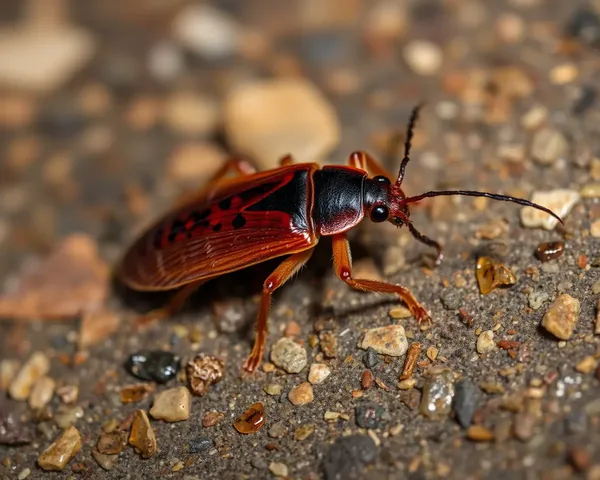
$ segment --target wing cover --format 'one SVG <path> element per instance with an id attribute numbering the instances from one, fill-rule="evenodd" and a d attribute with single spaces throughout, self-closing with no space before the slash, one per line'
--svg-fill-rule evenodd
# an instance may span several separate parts
<path id="1" fill-rule="evenodd" d="M 316 243 L 311 217 L 311 209 L 313 197 L 311 173 L 319 167 L 315 164 L 299 164 L 234 180 L 187 203 L 164 217 L 141 236 L 124 256 L 119 273 L 122 280 L 131 287 L 140 290 L 167 290 L 199 280 L 204 280 L 280 256 L 305 250 Z"/>

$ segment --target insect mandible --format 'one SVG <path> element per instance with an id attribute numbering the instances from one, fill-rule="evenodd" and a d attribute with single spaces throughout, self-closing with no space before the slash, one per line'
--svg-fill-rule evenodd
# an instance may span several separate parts
<path id="1" fill-rule="evenodd" d="M 124 284 L 137 291 L 163 291 L 183 287 L 164 308 L 150 313 L 149 317 L 165 317 L 177 311 L 192 291 L 210 279 L 279 257 L 287 256 L 264 282 L 256 325 L 254 346 L 243 368 L 252 373 L 262 360 L 267 338 L 267 322 L 273 293 L 302 268 L 309 259 L 321 236 L 330 236 L 332 240 L 334 270 L 338 277 L 351 287 L 364 291 L 397 294 L 418 322 L 430 321 L 429 314 L 408 289 L 402 286 L 379 281 L 354 278 L 347 232 L 367 217 L 377 223 L 388 221 L 399 227 L 407 226 L 416 239 L 437 250 L 436 264 L 442 260 L 442 248 L 438 243 L 419 232 L 410 220 L 409 205 L 426 198 L 444 195 L 464 195 L 512 202 L 541 210 L 562 221 L 554 212 L 524 199 L 484 192 L 460 190 L 431 191 L 408 198 L 401 188 L 409 158 L 414 127 L 421 106 L 413 109 L 407 129 L 403 157 L 396 181 L 392 183 L 391 177 L 381 165 L 367 153 L 360 151 L 350 154 L 347 166 L 320 166 L 316 163 L 294 164 L 290 155 L 282 158 L 280 168 L 258 173 L 247 160 L 233 159 L 226 163 L 205 189 L 186 202 L 181 203 L 143 233 L 124 255 L 117 273 Z M 232 172 L 238 175 L 228 179 Z"/>

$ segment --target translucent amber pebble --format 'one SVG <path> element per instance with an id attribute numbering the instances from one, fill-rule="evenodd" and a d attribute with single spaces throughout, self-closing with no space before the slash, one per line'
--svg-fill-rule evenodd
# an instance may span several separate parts
<path id="1" fill-rule="evenodd" d="M 150 458 L 157 452 L 157 445 L 155 435 L 151 426 L 146 412 L 142 410 L 137 410 L 134 415 L 134 419 L 132 424 L 129 438 L 129 442 L 143 458 Z"/>
<path id="2" fill-rule="evenodd" d="M 235 420 L 234 425 L 237 431 L 243 434 L 247 434 L 254 433 L 261 429 L 265 425 L 266 415 L 264 406 L 260 401 L 251 406 L 239 417 Z"/>
<path id="3" fill-rule="evenodd" d="M 483 294 L 487 294 L 499 287 L 504 286 L 510 286 L 516 284 L 516 277 L 505 265 L 495 262 L 491 257 L 482 257 L 478 259 L 476 273 L 480 291 Z"/>

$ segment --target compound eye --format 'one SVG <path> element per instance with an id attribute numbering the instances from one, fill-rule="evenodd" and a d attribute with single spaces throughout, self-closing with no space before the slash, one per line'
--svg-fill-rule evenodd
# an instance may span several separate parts
<path id="1" fill-rule="evenodd" d="M 370 212 L 370 217 L 373 222 L 383 222 L 387 220 L 389 216 L 389 208 L 384 205 L 377 205 L 372 208 Z"/>
<path id="2" fill-rule="evenodd" d="M 372 179 L 376 182 L 381 184 L 385 183 L 386 184 L 390 184 L 390 180 L 387 177 L 380 175 L 378 176 L 376 176 Z"/>

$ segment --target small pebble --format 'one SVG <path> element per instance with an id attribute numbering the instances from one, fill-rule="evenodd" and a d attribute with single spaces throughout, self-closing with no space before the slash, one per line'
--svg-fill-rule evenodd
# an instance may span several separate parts
<path id="1" fill-rule="evenodd" d="M 212 439 L 207 436 L 202 435 L 195 438 L 189 442 L 188 452 L 193 454 L 205 452 L 209 450 L 213 447 L 214 443 Z"/>
<path id="2" fill-rule="evenodd" d="M 47 376 L 43 376 L 37 380 L 32 389 L 28 400 L 30 408 L 34 410 L 40 410 L 50 402 L 54 393 L 55 387 L 55 381 L 51 378 Z"/>
<path id="3" fill-rule="evenodd" d="M 597 221 L 592 222 L 590 226 L 590 235 L 595 238 L 600 238 L 600 220 L 595 220 Z"/>
<path id="4" fill-rule="evenodd" d="M 139 352 L 130 356 L 125 365 L 127 370 L 133 375 L 144 380 L 154 381 L 161 384 L 166 383 L 175 377 L 179 369 L 179 359 L 174 353 L 158 350 L 156 351 L 147 351 Z"/>
<path id="5" fill-rule="evenodd" d="M 217 60 L 231 56 L 238 48 L 239 37 L 241 29 L 234 19 L 223 12 L 208 4 L 191 4 L 181 9 L 172 22 L 173 35 L 176 40 L 196 54 L 208 60 Z"/>
<path id="6" fill-rule="evenodd" d="M 288 398 L 292 404 L 296 406 L 311 403 L 314 399 L 313 389 L 311 383 L 307 382 L 304 382 L 299 385 L 291 389 L 288 394 Z"/>
<path id="7" fill-rule="evenodd" d="M 600 183 L 593 183 L 584 185 L 580 191 L 581 198 L 600 198 Z M 598 169 L 600 172 L 600 160 L 597 165 L 599 165 Z"/>
<path id="8" fill-rule="evenodd" d="M 578 363 L 575 368 L 578 372 L 586 374 L 591 372 L 595 370 L 597 362 L 593 356 L 586 356 Z"/>
<path id="9" fill-rule="evenodd" d="M 542 291 L 533 291 L 528 296 L 528 303 L 531 308 L 536 311 L 540 309 L 543 305 L 550 297 L 549 293 Z"/>
<path id="10" fill-rule="evenodd" d="M 127 433 L 121 430 L 114 430 L 116 431 L 102 433 L 99 437 L 96 447 L 99 453 L 106 455 L 116 455 L 122 452 L 127 443 Z"/>
<path id="11" fill-rule="evenodd" d="M 294 432 L 294 440 L 297 441 L 302 441 L 309 437 L 314 432 L 316 428 L 314 424 L 306 424 L 308 425 L 303 425 L 297 428 Z"/>
<path id="12" fill-rule="evenodd" d="M 15 377 L 20 367 L 20 363 L 18 360 L 10 359 L 5 359 L 0 362 L 0 392 L 7 391 L 12 381 Z"/>
<path id="13" fill-rule="evenodd" d="M 457 383 L 456 386 L 453 407 L 456 417 L 459 423 L 463 428 L 467 428 L 471 425 L 479 399 L 479 390 L 475 384 L 469 379 L 464 379 Z"/>
<path id="14" fill-rule="evenodd" d="M 29 468 L 25 468 L 18 474 L 17 479 L 20 480 L 24 480 L 31 474 L 31 470 Z"/>
<path id="15" fill-rule="evenodd" d="M 579 202 L 580 198 L 579 192 L 567 189 L 556 189 L 549 191 L 535 191 L 531 198 L 532 202 L 548 208 L 564 220 L 573 207 Z M 558 220 L 544 212 L 530 207 L 523 207 L 521 210 L 521 220 L 524 226 L 530 228 L 535 228 L 540 227 L 549 230 L 553 230 L 558 224 Z"/>
<path id="16" fill-rule="evenodd" d="M 598 335 L 600 334 L 600 297 L 597 301 L 596 305 L 596 309 L 595 314 L 596 312 L 595 321 L 595 327 L 594 332 L 597 336 Z"/>
<path id="17" fill-rule="evenodd" d="M 477 342 L 476 349 L 479 354 L 484 354 L 492 352 L 496 349 L 496 344 L 494 341 L 494 333 L 491 329 L 483 332 L 478 336 Z"/>
<path id="18" fill-rule="evenodd" d="M 347 436 L 340 436 L 330 445 L 323 458 L 322 466 L 325 476 L 325 480 L 338 480 L 356 478 L 362 476 L 357 472 L 363 472 L 366 466 L 375 462 L 379 454 L 378 449 L 373 439 L 367 435 L 352 434 Z"/>
<path id="19" fill-rule="evenodd" d="M 537 428 L 538 421 L 535 415 L 531 413 L 523 411 L 517 414 L 514 419 L 513 428 L 513 433 L 516 438 L 522 441 L 527 441 L 533 437 Z"/>
<path id="20" fill-rule="evenodd" d="M 404 319 L 412 317 L 412 314 L 408 308 L 404 307 L 393 307 L 389 312 L 390 317 L 394 319 Z"/>
<path id="21" fill-rule="evenodd" d="M 281 394 L 282 390 L 282 386 L 278 384 L 273 383 L 269 383 L 271 384 L 267 384 L 264 388 L 264 391 L 269 395 L 273 396 L 277 396 Z M 309 380 L 310 382 L 310 378 L 309 376 Z"/>
<path id="22" fill-rule="evenodd" d="M 397 388 L 401 390 L 409 390 L 415 387 L 417 382 L 416 379 L 412 378 L 409 378 L 402 380 L 397 384 Z"/>
<path id="23" fill-rule="evenodd" d="M 568 62 L 556 66 L 551 69 L 549 73 L 549 79 L 551 83 L 558 85 L 563 85 L 574 82 L 578 78 L 580 74 L 579 69 L 574 63 Z"/>
<path id="24" fill-rule="evenodd" d="M 271 462 L 269 465 L 269 469 L 271 473 L 277 477 L 288 477 L 288 472 L 289 470 L 286 464 L 278 462 Z"/>
<path id="25" fill-rule="evenodd" d="M 492 431 L 483 426 L 479 425 L 473 425 L 468 428 L 467 433 L 467 437 L 471 440 L 483 442 L 489 442 L 494 440 L 494 435 Z"/>
<path id="26" fill-rule="evenodd" d="M 390 419 L 390 416 L 386 409 L 379 405 L 373 402 L 368 402 L 357 406 L 355 411 L 357 425 L 362 428 L 373 429 L 379 428 L 381 424 Z"/>
<path id="27" fill-rule="evenodd" d="M 372 368 L 376 366 L 379 362 L 379 358 L 377 353 L 374 348 L 370 347 L 368 347 L 363 357 L 365 365 L 368 368 Z"/>
<path id="28" fill-rule="evenodd" d="M 149 413 L 154 419 L 163 420 L 169 422 L 176 422 L 189 419 L 191 407 L 191 394 L 187 387 L 182 386 L 163 391 L 156 395 L 151 409 Z"/>
<path id="29" fill-rule="evenodd" d="M 289 373 L 298 373 L 304 369 L 307 363 L 307 353 L 304 347 L 295 342 L 291 339 L 285 337 L 278 340 L 273 346 L 271 350 L 271 361 L 278 367 Z"/>
<path id="30" fill-rule="evenodd" d="M 103 470 L 108 471 L 112 470 L 116 464 L 118 459 L 118 455 L 106 455 L 99 452 L 95 449 L 92 450 L 92 455 L 94 459 Z"/>
<path id="31" fill-rule="evenodd" d="M 120 398 L 121 402 L 125 404 L 134 403 L 138 402 L 146 398 L 155 391 L 156 386 L 152 383 L 140 383 L 142 384 L 128 385 L 123 387 L 120 392 Z"/>
<path id="32" fill-rule="evenodd" d="M 529 130 L 534 130 L 540 127 L 546 120 L 548 116 L 548 110 L 545 106 L 541 105 L 535 105 L 525 113 L 521 119 L 521 125 L 525 128 Z"/>
<path id="33" fill-rule="evenodd" d="M 323 158 L 339 143 L 341 126 L 334 108 L 315 86 L 307 81 L 298 79 L 275 79 L 243 84 L 231 92 L 226 99 L 224 109 L 224 121 L 227 138 L 234 149 L 257 159 L 263 168 L 273 168 L 282 156 L 292 153 L 296 162 L 313 162 Z"/>
<path id="34" fill-rule="evenodd" d="M 560 241 L 556 241 L 554 242 L 546 242 L 539 244 L 535 251 L 535 254 L 538 259 L 543 262 L 558 258 L 564 253 L 565 243 Z"/>
<path id="35" fill-rule="evenodd" d="M 217 103 L 211 99 L 195 93 L 187 91 L 173 93 L 167 98 L 164 110 L 164 117 L 166 124 L 170 130 L 177 134 L 187 136 L 206 136 L 212 134 L 216 129 L 220 120 L 219 117 L 219 107 Z"/>
<path id="36" fill-rule="evenodd" d="M 534 135 L 531 148 L 531 153 L 534 159 L 539 163 L 543 165 L 552 165 L 558 160 L 566 156 L 568 148 L 568 144 L 566 139 L 562 133 L 552 128 L 543 128 Z"/>
<path id="37" fill-rule="evenodd" d="M 374 382 L 374 378 L 372 372 L 369 370 L 365 370 L 362 375 L 361 380 L 361 386 L 363 390 L 367 390 L 367 389 L 371 388 Z"/>
<path id="38" fill-rule="evenodd" d="M 186 372 L 191 391 L 196 395 L 203 396 L 207 393 L 209 386 L 219 382 L 223 377 L 225 370 L 225 364 L 223 360 L 217 357 L 210 355 L 203 354 L 203 353 L 195 356 L 193 360 L 186 365 Z"/>
<path id="39" fill-rule="evenodd" d="M 156 438 L 148 417 L 145 411 L 141 410 L 137 410 L 135 413 L 128 441 L 135 449 L 137 453 L 141 455 L 141 457 L 146 459 L 152 457 L 157 451 L 157 447 Z"/>
<path id="40" fill-rule="evenodd" d="M 308 376 L 308 381 L 314 385 L 323 383 L 326 378 L 331 374 L 330 368 L 325 364 L 321 364 L 313 363 L 310 368 Z"/>
<path id="41" fill-rule="evenodd" d="M 591 289 L 593 294 L 600 294 L 600 279 L 597 279 L 592 285 Z"/>
<path id="42" fill-rule="evenodd" d="M 58 409 L 54 415 L 54 421 L 59 428 L 65 429 L 75 424 L 79 418 L 83 418 L 84 414 L 84 409 L 80 406 L 71 406 L 62 405 Z"/>
<path id="43" fill-rule="evenodd" d="M 287 432 L 287 428 L 285 424 L 282 422 L 276 422 L 276 423 L 272 425 L 269 429 L 267 433 L 268 433 L 269 437 L 278 439 L 284 437 Z"/>
<path id="44" fill-rule="evenodd" d="M 541 325 L 558 339 L 562 340 L 566 340 L 570 339 L 572 335 L 579 318 L 580 306 L 580 301 L 567 294 L 561 294 L 553 303 L 543 317 Z"/>
<path id="45" fill-rule="evenodd" d="M 504 264 L 497 262 L 490 257 L 480 257 L 477 262 L 476 274 L 480 291 L 484 295 L 489 293 L 499 287 L 506 287 L 514 285 L 516 282 L 516 277 Z"/>
<path id="46" fill-rule="evenodd" d="M 421 414 L 433 419 L 439 419 L 445 417 L 450 413 L 455 392 L 454 377 L 451 371 L 445 369 L 430 371 L 430 376 L 427 378 L 423 387 L 420 409 Z"/>
<path id="47" fill-rule="evenodd" d="M 443 62 L 443 53 L 440 47 L 430 41 L 422 40 L 413 40 L 405 46 L 403 53 L 404 59 L 411 70 L 418 75 L 425 76 L 431 76 L 436 74 L 441 67 Z"/>
<path id="48" fill-rule="evenodd" d="M 50 367 L 50 363 L 47 357 L 42 352 L 36 352 L 31 356 L 14 377 L 9 387 L 9 393 L 12 398 L 16 400 L 27 400 L 31 393 L 33 386 L 38 380 L 49 372 Z"/>
<path id="49" fill-rule="evenodd" d="M 208 428 L 212 427 L 216 425 L 224 418 L 224 414 L 220 412 L 213 411 L 205 414 L 202 421 L 202 424 L 204 428 Z"/>
<path id="50" fill-rule="evenodd" d="M 320 331 L 319 334 L 319 344 L 321 349 L 323 353 L 326 358 L 337 358 L 337 341 L 336 337 L 333 332 L 329 331 Z"/>
<path id="51" fill-rule="evenodd" d="M 249 407 L 242 415 L 235 420 L 234 426 L 239 433 L 245 434 L 249 434 L 257 432 L 264 426 L 266 419 L 266 413 L 263 403 L 257 402 Z"/>
<path id="52" fill-rule="evenodd" d="M 38 465 L 44 470 L 49 471 L 61 471 L 72 459 L 81 448 L 81 436 L 78 430 L 74 427 L 70 426 L 62 432 L 60 436 L 45 450 L 39 456 L 37 460 Z"/>
<path id="53" fill-rule="evenodd" d="M 366 331 L 361 347 L 363 349 L 373 348 L 377 353 L 396 357 L 404 355 L 408 349 L 408 342 L 406 336 L 404 327 L 400 325 L 390 325 L 390 326 L 374 328 Z"/>

